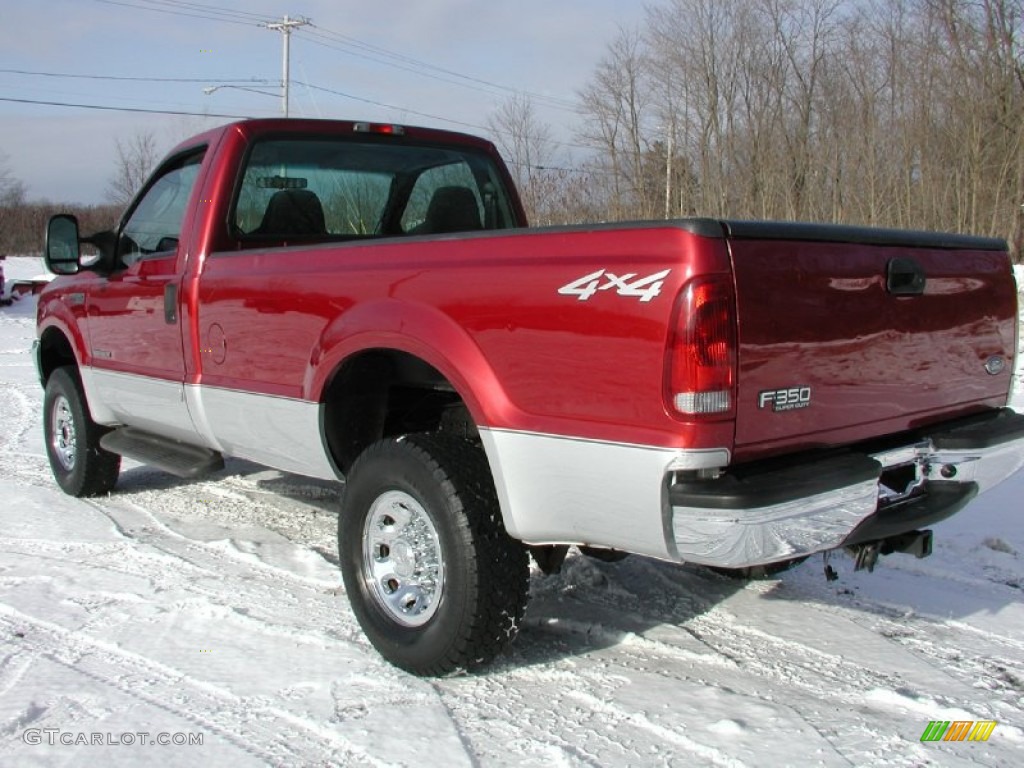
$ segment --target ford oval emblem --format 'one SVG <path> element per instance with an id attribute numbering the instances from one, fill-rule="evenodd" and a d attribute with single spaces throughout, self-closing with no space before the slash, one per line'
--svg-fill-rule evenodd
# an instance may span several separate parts
<path id="1" fill-rule="evenodd" d="M 985 364 L 985 370 L 991 375 L 996 375 L 1002 372 L 1005 367 L 1005 359 L 1001 356 L 996 355 L 989 358 Z"/>

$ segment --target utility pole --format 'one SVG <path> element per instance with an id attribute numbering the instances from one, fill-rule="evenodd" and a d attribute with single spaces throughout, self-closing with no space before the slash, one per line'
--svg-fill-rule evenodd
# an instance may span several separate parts
<path id="1" fill-rule="evenodd" d="M 269 22 L 262 25 L 269 29 L 280 31 L 283 35 L 283 63 L 282 86 L 282 111 L 285 118 L 289 117 L 289 85 L 290 79 L 289 70 L 290 48 L 290 36 L 293 28 L 311 24 L 309 18 L 292 19 L 286 14 L 281 22 Z"/>

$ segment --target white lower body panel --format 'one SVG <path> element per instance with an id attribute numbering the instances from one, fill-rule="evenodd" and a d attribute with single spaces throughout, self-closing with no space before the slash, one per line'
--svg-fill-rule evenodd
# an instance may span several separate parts
<path id="1" fill-rule="evenodd" d="M 312 402 L 199 385 L 190 385 L 144 376 L 82 367 L 81 375 L 92 418 L 99 424 L 131 426 L 166 438 L 216 450 L 225 455 L 248 459 L 273 468 L 323 479 L 338 479 L 321 438 L 320 421 L 321 404 Z"/>
<path id="2" fill-rule="evenodd" d="M 718 466 L 728 462 L 727 451 L 691 451 L 576 439 L 569 437 L 492 429 L 479 430 L 491 466 L 506 528 L 512 536 L 529 543 L 560 543 L 604 546 L 663 559 L 676 559 L 672 550 L 670 509 L 667 500 L 667 477 L 670 471 Z"/>
<path id="3" fill-rule="evenodd" d="M 321 404 L 301 400 L 242 392 L 205 386 L 190 386 L 185 388 L 188 403 L 206 444 L 226 455 L 244 458 L 278 469 L 321 479 L 338 479 L 337 474 L 328 458 L 328 452 L 321 438 L 320 421 Z"/>
<path id="4" fill-rule="evenodd" d="M 197 431 L 186 403 L 183 384 L 178 382 L 84 366 L 79 370 L 93 420 L 100 424 L 110 425 L 121 424 L 128 425 L 187 443 L 197 443 Z"/>

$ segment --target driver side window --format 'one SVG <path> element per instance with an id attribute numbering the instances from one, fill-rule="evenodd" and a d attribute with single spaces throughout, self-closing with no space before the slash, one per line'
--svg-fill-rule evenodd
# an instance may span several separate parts
<path id="1" fill-rule="evenodd" d="M 139 200 L 122 229 L 119 247 L 119 255 L 123 263 L 130 264 L 149 254 L 176 250 L 185 210 L 197 178 L 204 152 L 200 151 L 175 160 L 163 168 Z"/>

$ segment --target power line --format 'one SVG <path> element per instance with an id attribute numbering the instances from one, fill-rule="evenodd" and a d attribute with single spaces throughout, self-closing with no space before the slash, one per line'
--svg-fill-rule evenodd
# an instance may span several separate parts
<path id="1" fill-rule="evenodd" d="M 595 176 L 616 176 L 615 172 L 590 169 L 585 167 L 573 168 L 545 165 L 535 165 L 524 163 L 508 159 L 503 160 L 508 165 L 538 171 L 556 171 L 561 172 Z"/>
<path id="2" fill-rule="evenodd" d="M 512 136 L 511 132 L 495 127 L 462 121 L 416 110 L 409 108 L 386 103 L 340 91 L 300 81 L 292 81 L 297 85 L 379 107 L 440 121 L 490 134 L 498 133 L 507 136 Z M 594 147 L 555 140 L 549 140 L 550 145 L 570 148 L 581 149 L 591 151 Z M 541 170 L 569 170 L 552 167 L 529 166 Z"/>
<path id="3" fill-rule="evenodd" d="M 372 105 L 445 122 L 482 131 L 490 131 L 487 127 L 480 125 L 457 120 L 415 110 L 370 99 L 328 88 L 299 81 L 294 81 L 296 85 L 300 85 L 307 88 L 339 96 L 363 103 Z"/>
<path id="4" fill-rule="evenodd" d="M 397 60 L 389 61 L 368 53 L 362 53 L 351 49 L 351 44 L 339 43 L 331 38 L 314 32 L 303 31 L 299 34 L 306 42 L 389 67 L 431 79 L 493 96 L 501 95 L 500 92 L 521 93 L 534 99 L 544 101 L 548 106 L 570 112 L 576 113 L 578 110 L 567 102 L 558 103 L 545 96 L 498 85 L 479 85 L 486 82 L 470 76 L 453 73 L 452 77 L 433 73 L 423 70 L 432 69 L 441 72 L 449 71 L 414 59 L 409 59 L 409 65 Z"/>
<path id="5" fill-rule="evenodd" d="M 5 102 L 122 112 L 239 119 L 252 119 L 253 115 L 245 115 L 177 110 L 139 108 L 40 100 L 23 99 L 10 97 L 0 97 L 0 102 Z M 374 105 L 398 110 L 471 128 L 489 130 L 481 126 L 441 117 L 361 98 L 330 89 L 301 82 L 295 81 L 297 85 L 331 93 Z M 615 175 L 610 172 L 567 167 L 533 165 L 507 160 L 507 164 L 539 171 L 557 171 L 590 175 Z"/>
<path id="6" fill-rule="evenodd" d="M 176 110 L 139 108 L 77 103 L 37 100 L 8 97 L 0 97 L 0 101 L 8 102 L 114 111 L 161 114 L 219 117 L 242 119 L 251 119 L 253 115 L 244 115 Z M 480 130 L 488 130 L 483 126 L 476 125 L 375 101 L 299 81 L 294 81 L 296 85 L 300 85 L 312 89 L 334 94 L 369 104 L 455 124 Z"/>
<path id="7" fill-rule="evenodd" d="M 207 83 L 215 80 L 219 82 L 253 84 L 265 85 L 270 84 L 269 80 L 258 78 L 236 78 L 232 79 L 215 77 L 193 78 L 152 77 L 134 76 L 99 75 L 93 74 L 52 72 L 0 68 L 0 73 L 6 73 L 45 77 L 119 81 L 162 82 L 197 83 Z"/>
<path id="8" fill-rule="evenodd" d="M 97 2 L 112 5 L 138 9 L 165 14 L 219 21 L 226 23 L 248 26 L 258 26 L 258 22 L 255 19 L 251 21 L 229 18 L 221 16 L 212 16 L 208 14 L 190 13 L 183 10 L 174 10 L 167 8 L 158 8 L 136 3 L 126 2 L 123 0 L 94 0 Z"/>
<path id="9" fill-rule="evenodd" d="M 255 13 L 221 6 L 192 2 L 184 0 L 136 0 L 148 4 L 175 7 L 198 11 L 204 11 L 242 19 L 259 21 L 267 19 L 265 15 Z"/>
<path id="10" fill-rule="evenodd" d="M 282 81 L 284 111 L 288 115 L 288 43 L 292 27 L 309 26 L 318 31 L 295 30 L 308 42 L 387 66 L 458 86 L 494 95 L 498 92 L 523 95 L 552 107 L 579 115 L 580 109 L 571 101 L 511 87 L 442 67 L 313 24 L 307 19 L 290 21 L 286 15 L 283 22 L 270 22 L 260 14 L 185 0 L 137 0 L 133 3 L 122 0 L 96 0 L 107 4 L 241 25 L 277 29 L 284 33 L 284 75 Z M 489 133 L 509 135 L 506 131 L 385 103 L 306 83 L 300 83 L 306 87 L 373 105 Z M 589 150 L 593 147 L 550 140 L 551 145 Z M 528 166 L 537 170 L 555 170 L 577 172 L 572 169 L 536 166 Z M 166 82 L 189 82 L 194 80 L 167 78 Z M 90 107 L 84 104 L 82 108 L 114 109 L 109 107 Z M 255 78 L 249 81 L 228 80 L 227 82 L 257 82 Z M 265 79 L 258 82 L 267 84 Z"/>
<path id="11" fill-rule="evenodd" d="M 327 37 L 313 32 L 301 32 L 300 36 L 308 42 L 326 48 L 338 51 L 352 56 L 370 61 L 403 71 L 415 74 L 480 92 L 494 95 L 494 91 L 492 90 L 438 75 L 434 75 L 424 72 L 422 67 L 407 66 L 400 63 L 385 61 L 371 55 L 350 50 Z"/>
<path id="12" fill-rule="evenodd" d="M 111 111 L 192 116 L 240 119 L 251 119 L 252 115 L 243 115 L 205 112 L 194 112 L 178 110 L 156 109 L 139 108 L 63 102 L 24 99 L 9 97 L 0 97 L 0 101 L 19 103 L 78 108 Z"/>
<path id="13" fill-rule="evenodd" d="M 462 87 L 487 93 L 522 94 L 554 108 L 574 113 L 579 111 L 572 101 L 512 87 L 442 67 L 310 23 L 318 32 L 298 30 L 297 34 L 311 43 L 397 69 Z M 149 11 L 249 26 L 267 26 L 268 18 L 259 14 L 200 3 L 177 0 L 95 0 L 98 2 Z"/>
<path id="14" fill-rule="evenodd" d="M 9 73 L 44 77 L 118 81 L 192 83 L 207 83 L 214 80 L 226 84 L 245 84 L 270 85 L 271 81 L 258 78 L 177 78 L 103 75 L 91 74 L 50 72 L 0 68 L 0 73 Z M 333 89 L 295 80 L 296 85 L 346 98 L 354 101 L 431 119 L 488 133 L 502 133 L 508 135 L 508 132 L 489 126 L 462 121 L 401 106 L 378 101 Z M 551 140 L 551 145 L 588 150 L 593 148 L 583 145 Z M 538 170 L 568 170 L 566 169 L 531 166 Z M 25 103 L 39 103 L 44 104 L 49 102 L 21 100 Z M 95 107 L 114 110 L 115 107 Z M 201 114 L 199 113 L 181 113 L 185 114 Z"/>
<path id="15" fill-rule="evenodd" d="M 506 135 L 511 135 L 510 133 L 493 127 L 462 121 L 370 99 L 328 88 L 299 81 L 294 81 L 296 85 L 346 98 L 363 103 L 448 123 L 490 134 L 499 133 Z M 548 143 L 557 146 L 589 150 L 593 147 L 552 140 Z M 571 170 L 562 168 L 541 166 L 528 166 L 537 170 Z"/>
<path id="16" fill-rule="evenodd" d="M 214 80 L 228 84 L 247 84 L 270 85 L 270 80 L 255 78 L 175 78 L 132 76 L 123 76 L 51 72 L 0 68 L 0 73 L 8 73 L 56 78 L 64 78 L 119 81 L 195 83 L 206 83 Z M 435 120 L 487 133 L 509 133 L 489 126 L 458 120 L 397 105 L 387 103 L 300 81 L 292 81 L 297 85 L 367 104 Z M 552 140 L 551 145 L 588 150 L 593 149 L 588 146 Z M 2 99 L 24 103 L 64 105 L 64 102 L 52 102 L 10 99 Z M 67 106 L 78 106 L 89 108 L 117 110 L 113 107 L 67 104 Z M 195 113 L 170 111 L 166 114 L 192 114 L 199 115 L 207 113 Z M 537 166 L 537 170 L 567 170 L 558 168 L 547 168 Z M 148 111 L 141 109 L 133 109 L 125 108 L 125 111 Z M 159 110 L 147 110 L 158 113 L 163 113 Z M 231 118 L 235 115 L 224 115 Z"/>
<path id="17" fill-rule="evenodd" d="M 313 28 L 319 30 L 319 36 L 347 47 L 367 52 L 362 54 L 349 51 L 345 52 L 404 70 L 413 72 L 429 77 L 436 77 L 421 71 L 425 68 L 458 80 L 454 81 L 446 78 L 435 78 L 448 82 L 465 86 L 469 83 L 485 87 L 489 92 L 498 91 L 514 94 L 521 94 L 554 107 L 574 112 L 578 111 L 575 103 L 569 100 L 512 87 L 443 67 L 354 38 L 313 24 Z M 312 36 L 318 33 L 307 32 L 302 36 Z M 337 47 L 324 43 L 320 43 L 326 47 Z M 387 59 L 383 61 L 378 56 Z M 484 90 L 479 87 L 475 90 Z"/>

